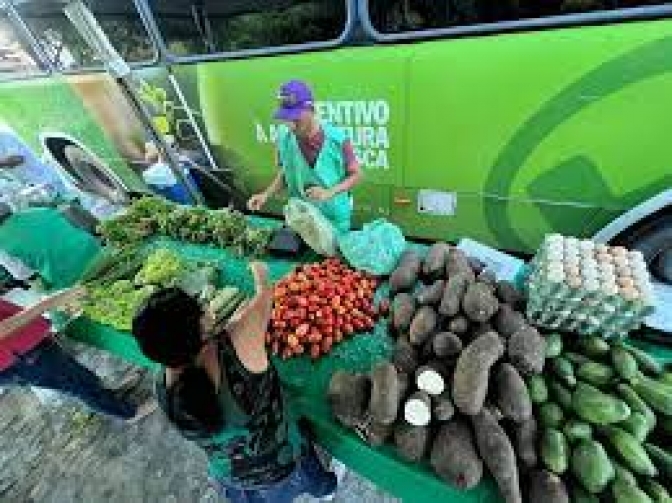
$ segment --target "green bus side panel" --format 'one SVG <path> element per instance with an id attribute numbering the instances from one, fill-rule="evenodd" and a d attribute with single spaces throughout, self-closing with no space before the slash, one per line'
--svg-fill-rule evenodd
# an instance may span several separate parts
<path id="1" fill-rule="evenodd" d="M 548 231 L 588 236 L 621 212 L 672 186 L 672 113 L 672 21 L 665 20 L 425 42 L 398 46 L 347 48 L 334 51 L 192 65 L 175 69 L 179 80 L 192 83 L 190 95 L 198 97 L 206 132 L 221 162 L 233 170 L 245 195 L 263 188 L 273 177 L 271 117 L 279 84 L 294 77 L 313 83 L 318 99 L 328 103 L 319 110 L 335 124 L 348 127 L 365 165 L 365 183 L 357 190 L 358 221 L 385 215 L 401 225 L 413 237 L 458 239 L 467 235 L 510 250 L 532 251 Z M 417 194 L 423 188 L 455 193 L 455 215 L 436 216 L 418 213 Z M 367 103 L 385 103 L 390 116 L 380 125 Z M 337 109 L 352 101 L 364 115 L 347 117 Z M 384 152 L 387 160 L 382 169 L 370 152 Z"/>
<path id="2" fill-rule="evenodd" d="M 40 133 L 60 133 L 73 137 L 92 151 L 116 173 L 129 188 L 142 191 L 144 186 L 138 176 L 131 170 L 112 140 L 105 132 L 104 126 L 87 107 L 81 96 L 67 79 L 78 79 L 79 77 L 47 77 L 36 79 L 11 81 L 0 84 L 0 120 L 8 125 L 40 156 L 43 150 L 40 140 Z M 102 85 L 106 76 L 101 74 L 96 86 Z M 85 77 L 91 79 L 97 77 Z"/>

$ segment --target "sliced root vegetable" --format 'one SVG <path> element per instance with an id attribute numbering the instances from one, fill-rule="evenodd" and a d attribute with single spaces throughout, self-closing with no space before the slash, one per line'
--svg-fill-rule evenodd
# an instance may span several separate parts
<path id="1" fill-rule="evenodd" d="M 370 415 L 374 423 L 385 425 L 391 424 L 396 420 L 399 404 L 399 395 L 400 395 L 398 374 L 395 366 L 392 363 L 386 362 L 377 365 L 372 372 L 371 377 L 372 386 L 369 407 Z"/>
<path id="2" fill-rule="evenodd" d="M 442 394 L 446 388 L 446 384 L 442 369 L 435 364 L 433 365 L 429 364 L 419 368 L 416 372 L 416 383 L 418 389 L 427 393 L 432 396 L 437 396 Z"/>
<path id="3" fill-rule="evenodd" d="M 404 419 L 410 424 L 414 426 L 427 426 L 431 421 L 432 402 L 428 394 L 422 391 L 418 391 L 412 395 L 406 402 L 404 406 Z"/>

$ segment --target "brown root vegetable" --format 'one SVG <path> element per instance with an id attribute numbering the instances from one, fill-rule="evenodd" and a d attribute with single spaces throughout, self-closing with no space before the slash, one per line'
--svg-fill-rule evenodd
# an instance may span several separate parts
<path id="1" fill-rule="evenodd" d="M 523 303 L 524 299 L 523 295 L 511 281 L 502 280 L 497 283 L 496 290 L 496 295 L 500 301 L 513 307 L 514 309 L 518 307 Z"/>
<path id="2" fill-rule="evenodd" d="M 504 347 L 499 336 L 493 332 L 489 332 L 477 338 L 463 350 L 458 359 L 453 378 L 453 400 L 459 411 L 466 415 L 476 415 L 481 411 L 487 394 L 490 369 L 504 354 Z"/>
<path id="3" fill-rule="evenodd" d="M 528 498 L 529 503 L 569 503 L 570 499 L 565 485 L 561 478 L 555 474 L 546 470 L 534 470 L 529 473 L 527 486 Z"/>
<path id="4" fill-rule="evenodd" d="M 477 452 L 470 427 L 462 418 L 456 418 L 441 427 L 433 443 L 430 455 L 430 465 L 440 478 L 460 490 L 467 490 L 473 488 L 481 481 L 483 474 L 483 462 Z"/>
<path id="5" fill-rule="evenodd" d="M 451 246 L 443 242 L 438 242 L 431 246 L 428 251 L 423 262 L 422 269 L 423 275 L 432 279 L 437 279 L 443 277 L 446 263 L 448 255 L 451 249 Z"/>
<path id="6" fill-rule="evenodd" d="M 467 259 L 469 265 L 475 275 L 479 276 L 487 266 L 484 262 L 477 258 L 469 256 Z"/>
<path id="7" fill-rule="evenodd" d="M 394 425 L 386 425 L 374 423 L 370 423 L 364 427 L 359 429 L 359 433 L 367 444 L 373 447 L 379 447 L 383 445 L 392 437 L 394 430 Z"/>
<path id="8" fill-rule="evenodd" d="M 430 432 L 428 427 L 418 427 L 400 421 L 394 428 L 394 441 L 397 451 L 402 458 L 410 462 L 419 462 L 425 455 L 429 446 Z"/>
<path id="9" fill-rule="evenodd" d="M 469 331 L 469 322 L 466 317 L 462 316 L 457 316 L 449 321 L 447 325 L 447 329 L 451 332 L 457 334 L 458 336 L 465 334 Z"/>
<path id="10" fill-rule="evenodd" d="M 417 350 L 411 345 L 406 336 L 400 336 L 397 340 L 393 354 L 392 361 L 399 371 L 409 374 L 414 374 L 419 364 Z"/>
<path id="11" fill-rule="evenodd" d="M 543 336 L 533 327 L 529 326 L 525 326 L 513 334 L 509 339 L 507 351 L 510 363 L 524 376 L 541 373 L 543 371 L 546 345 Z"/>
<path id="12" fill-rule="evenodd" d="M 399 331 L 404 331 L 408 329 L 412 320 L 416 307 L 415 300 L 412 295 L 404 292 L 396 294 L 392 303 L 392 317 L 391 319 L 393 328 Z"/>
<path id="13" fill-rule="evenodd" d="M 432 345 L 433 354 L 439 358 L 445 358 L 459 355 L 463 348 L 463 344 L 460 338 L 456 334 L 448 332 L 439 332 L 433 336 Z"/>
<path id="14" fill-rule="evenodd" d="M 422 306 L 415 314 L 411 323 L 409 334 L 409 340 L 413 346 L 420 346 L 424 344 L 428 338 L 436 329 L 438 322 L 438 318 L 435 310 L 429 306 Z"/>
<path id="15" fill-rule="evenodd" d="M 437 362 L 431 362 L 426 365 L 420 367 L 416 372 L 415 377 L 415 381 L 418 389 L 425 392 L 431 396 L 437 396 L 442 394 L 446 390 L 445 368 Z"/>
<path id="16" fill-rule="evenodd" d="M 494 382 L 496 389 L 496 403 L 503 416 L 517 423 L 521 423 L 527 421 L 532 415 L 532 404 L 526 384 L 521 376 L 513 366 L 507 363 L 503 363 L 497 367 L 494 377 Z"/>
<path id="17" fill-rule="evenodd" d="M 422 286 L 416 295 L 416 300 L 419 305 L 435 305 L 441 300 L 444 290 L 445 284 L 445 280 L 437 280 L 429 285 Z"/>
<path id="18" fill-rule="evenodd" d="M 384 362 L 375 366 L 371 375 L 371 394 L 369 406 L 369 411 L 371 419 L 375 423 L 383 425 L 393 424 L 397 417 L 400 400 L 399 380 L 396 368 L 392 363 Z"/>
<path id="19" fill-rule="evenodd" d="M 493 317 L 499 308 L 499 303 L 492 290 L 488 285 L 481 283 L 474 283 L 469 285 L 462 299 L 462 310 L 469 319 L 477 323 L 485 323 Z"/>
<path id="20" fill-rule="evenodd" d="M 468 277 L 464 274 L 457 274 L 449 277 L 445 284 L 438 310 L 439 313 L 444 316 L 453 317 L 459 313 L 462 300 L 470 282 Z"/>
<path id="21" fill-rule="evenodd" d="M 493 325 L 487 322 L 476 325 L 473 325 L 470 333 L 472 340 L 481 336 L 486 333 L 495 331 Z"/>
<path id="22" fill-rule="evenodd" d="M 453 276 L 463 274 L 471 282 L 475 281 L 475 275 L 474 271 L 471 267 L 468 258 L 465 253 L 457 248 L 452 248 L 446 261 L 446 275 L 449 280 Z"/>
<path id="23" fill-rule="evenodd" d="M 439 396 L 433 398 L 433 419 L 439 422 L 446 422 L 451 420 L 455 414 L 455 407 L 448 392 L 445 392 Z"/>
<path id="24" fill-rule="evenodd" d="M 404 406 L 404 419 L 410 424 L 414 426 L 427 426 L 431 421 L 432 413 L 431 400 L 428 394 L 423 391 L 418 391 L 410 396 Z"/>
<path id="25" fill-rule="evenodd" d="M 515 432 L 514 439 L 516 453 L 523 467 L 529 469 L 536 467 L 538 462 L 537 453 L 538 431 L 538 425 L 535 417 L 530 417 L 527 421 L 514 425 Z"/>
<path id="26" fill-rule="evenodd" d="M 472 418 L 477 447 L 482 458 L 496 482 L 504 499 L 508 503 L 522 503 L 518 472 L 515 453 L 512 445 L 506 433 L 488 409 L 483 409 L 480 413 Z"/>
<path id="27" fill-rule="evenodd" d="M 495 273 L 488 269 L 483 269 L 477 277 L 477 281 L 484 284 L 488 285 L 493 291 L 496 289 L 497 283 L 497 279 Z"/>
<path id="28" fill-rule="evenodd" d="M 508 338 L 516 332 L 526 326 L 527 324 L 525 317 L 519 312 L 514 310 L 509 304 L 501 304 L 499 309 L 494 319 L 494 325 L 498 333 L 503 337 Z"/>
<path id="29" fill-rule="evenodd" d="M 368 376 L 361 374 L 354 374 L 342 370 L 338 370 L 333 374 L 329 384 L 328 397 L 334 416 L 344 425 L 351 428 L 360 424 L 363 420 L 366 414 L 366 409 L 369 402 L 371 385 Z"/>
<path id="30" fill-rule="evenodd" d="M 406 250 L 403 254 L 396 269 L 392 273 L 389 280 L 390 289 L 391 293 L 410 290 L 415 286 L 422 264 L 421 259 L 417 252 L 410 250 Z"/>

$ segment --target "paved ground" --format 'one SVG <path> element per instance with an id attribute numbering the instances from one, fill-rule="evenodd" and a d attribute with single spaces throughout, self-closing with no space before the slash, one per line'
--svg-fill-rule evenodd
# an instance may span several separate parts
<path id="1" fill-rule="evenodd" d="M 29 390 L 4 390 L 0 398 L 0 502 L 73 503 L 121 502 L 125 503 L 218 502 L 217 497 L 207 485 L 205 478 L 205 458 L 201 452 L 174 432 L 161 413 L 157 412 L 137 425 L 125 425 L 106 418 L 90 414 L 78 404 L 70 400 L 40 402 L 37 396 Z M 396 500 L 380 492 L 372 484 L 353 473 L 348 473 L 337 495 L 337 502 L 395 503 Z M 118 382 L 130 367 L 115 358 L 91 348 L 73 347 L 82 362 L 93 368 L 110 383 Z M 146 376 L 137 394 L 149 393 L 150 376 Z"/>

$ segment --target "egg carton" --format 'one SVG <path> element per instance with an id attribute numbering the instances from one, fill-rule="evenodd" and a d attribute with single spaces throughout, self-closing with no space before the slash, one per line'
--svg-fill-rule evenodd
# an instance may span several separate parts
<path id="1" fill-rule="evenodd" d="M 645 318 L 653 312 L 655 304 L 653 286 L 641 252 L 628 250 L 622 247 L 612 247 L 590 241 L 555 234 L 547 236 L 531 263 L 531 271 L 527 281 L 528 297 L 527 317 L 534 323 L 545 328 L 570 331 L 582 334 L 601 334 L 606 337 L 621 337 L 640 326 Z"/>

